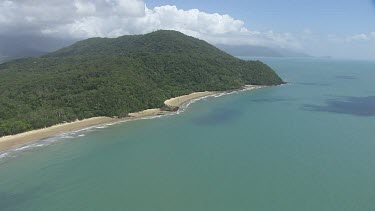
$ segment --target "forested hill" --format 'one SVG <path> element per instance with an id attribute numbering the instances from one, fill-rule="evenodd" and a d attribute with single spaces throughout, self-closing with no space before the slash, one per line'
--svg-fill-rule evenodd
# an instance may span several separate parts
<path id="1" fill-rule="evenodd" d="M 98 116 L 124 116 L 128 113 L 150 108 L 162 107 L 165 100 L 169 98 L 197 91 L 212 90 L 227 90 L 239 88 L 246 84 L 275 85 L 283 83 L 274 71 L 260 61 L 244 61 L 231 56 L 205 42 L 174 31 L 158 31 L 144 35 L 123 36 L 118 38 L 93 38 L 78 42 L 70 46 L 38 58 L 31 58 L 15 60 L 0 64 L 0 136 L 8 135 L 53 125 L 57 123 Z"/>

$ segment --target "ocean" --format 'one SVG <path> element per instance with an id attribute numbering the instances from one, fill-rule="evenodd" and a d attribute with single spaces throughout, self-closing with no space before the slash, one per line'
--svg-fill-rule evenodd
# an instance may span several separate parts
<path id="1" fill-rule="evenodd" d="M 185 211 L 352 211 L 375 211 L 375 62 L 308 58 L 304 59 L 282 58 L 258 58 L 273 68 L 289 84 L 281 86 L 239 92 L 218 97 L 210 97 L 193 103 L 180 114 L 151 119 L 140 120 L 93 128 L 40 141 L 29 146 L 0 155 L 0 211 L 43 211 L 74 210 Z"/>

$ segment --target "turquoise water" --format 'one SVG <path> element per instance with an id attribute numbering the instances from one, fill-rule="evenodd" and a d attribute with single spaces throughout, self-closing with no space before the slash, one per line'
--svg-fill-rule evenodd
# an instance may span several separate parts
<path id="1" fill-rule="evenodd" d="M 308 59 L 260 59 L 275 69 L 290 84 L 279 87 L 272 87 L 202 100 L 191 105 L 182 114 L 149 120 L 132 121 L 103 128 L 97 128 L 38 143 L 50 145 L 12 152 L 0 159 L 0 210 L 36 210 L 91 210 L 172 211 L 240 211 L 244 210 L 271 211 L 375 211 L 375 96 L 375 62 Z"/>

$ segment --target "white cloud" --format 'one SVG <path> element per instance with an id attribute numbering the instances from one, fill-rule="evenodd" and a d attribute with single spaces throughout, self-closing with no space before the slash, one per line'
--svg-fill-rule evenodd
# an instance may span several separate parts
<path id="1" fill-rule="evenodd" d="M 349 37 L 347 39 L 348 42 L 357 41 L 365 41 L 370 40 L 369 35 L 362 33 L 361 34 L 357 34 Z"/>
<path id="2" fill-rule="evenodd" d="M 375 41 L 375 32 L 371 32 L 367 33 L 360 33 L 348 36 L 335 34 L 330 34 L 326 36 L 327 40 L 332 42 L 333 43 L 349 43 L 347 44 L 358 42 L 358 43 L 371 41 Z M 324 39 L 324 37 L 319 38 L 322 39 Z"/>
<path id="3" fill-rule="evenodd" d="M 119 14 L 123 15 L 124 16 L 128 16 L 139 17 L 144 15 L 145 13 L 145 2 L 144 4 L 143 0 L 106 0 L 107 2 L 111 2 L 115 11 Z"/>
<path id="4" fill-rule="evenodd" d="M 76 0 L 74 3 L 74 5 L 78 14 L 87 15 L 91 15 L 95 14 L 96 10 L 96 6 L 93 3 L 89 2 L 85 2 L 78 0 Z"/>
<path id="5" fill-rule="evenodd" d="M 185 10 L 179 9 L 175 6 L 164 6 L 152 8 L 147 8 L 143 0 L 76 0 L 72 1 L 58 0 L 49 1 L 41 0 L 19 0 L 15 1 L 5 0 L 0 3 L 0 34 L 5 33 L 37 33 L 57 37 L 65 37 L 67 36 L 75 38 L 100 37 L 114 37 L 126 34 L 139 34 L 146 33 L 160 29 L 166 29 L 177 30 L 192 36 L 214 43 L 237 44 L 249 44 L 271 46 L 299 48 L 300 45 L 295 37 L 288 33 L 276 33 L 272 31 L 264 32 L 253 31 L 245 27 L 245 23 L 228 15 L 223 15 L 215 13 L 205 13 L 197 9 Z"/>

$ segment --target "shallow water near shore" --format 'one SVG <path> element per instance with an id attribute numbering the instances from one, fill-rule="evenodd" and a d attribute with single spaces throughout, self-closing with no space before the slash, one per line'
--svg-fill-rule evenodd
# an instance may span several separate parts
<path id="1" fill-rule="evenodd" d="M 19 151 L 0 159 L 0 210 L 80 210 L 185 211 L 271 210 L 286 211 L 351 211 L 355 210 L 368 211 L 375 210 L 375 184 L 375 83 L 375 62 L 313 59 L 260 59 L 272 67 L 289 84 L 278 87 L 270 87 L 218 97 L 212 97 L 196 102 L 180 114 L 153 119 L 133 121 L 102 128 L 93 128 L 88 131 L 82 131 L 52 141 L 46 146 Z"/>

